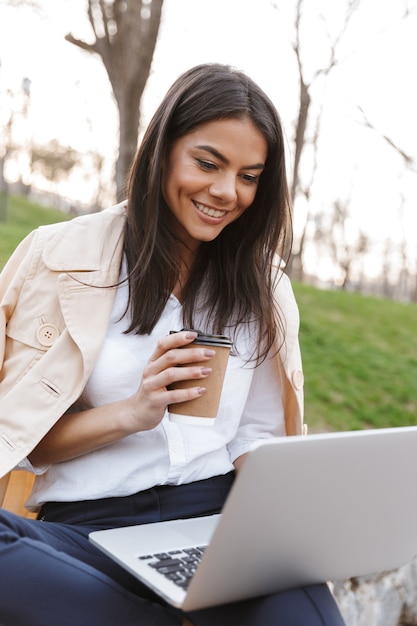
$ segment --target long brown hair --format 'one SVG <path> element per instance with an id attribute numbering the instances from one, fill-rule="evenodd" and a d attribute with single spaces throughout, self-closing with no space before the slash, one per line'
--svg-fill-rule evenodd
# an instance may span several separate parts
<path id="1" fill-rule="evenodd" d="M 193 327 L 196 308 L 203 306 L 210 332 L 221 333 L 232 323 L 237 329 L 242 324 L 254 322 L 258 329 L 256 358 L 263 359 L 279 333 L 282 342 L 282 322 L 278 330 L 273 293 L 273 256 L 278 253 L 283 259 L 288 256 L 292 240 L 290 205 L 286 174 L 284 141 L 280 118 L 273 104 L 260 87 L 245 74 L 228 66 L 217 64 L 204 64 L 193 68 L 181 75 L 170 88 L 149 124 L 132 165 L 128 182 L 128 206 L 124 248 L 127 259 L 129 276 L 129 306 L 131 322 L 128 332 L 150 333 L 159 319 L 178 278 L 180 263 L 177 240 L 170 227 L 172 217 L 162 195 L 161 183 L 163 158 L 174 142 L 200 125 L 213 120 L 248 117 L 264 135 L 268 147 L 266 165 L 260 179 L 254 202 L 237 220 L 227 226 L 214 241 L 201 243 L 184 292 L 183 319 L 184 327 Z"/>

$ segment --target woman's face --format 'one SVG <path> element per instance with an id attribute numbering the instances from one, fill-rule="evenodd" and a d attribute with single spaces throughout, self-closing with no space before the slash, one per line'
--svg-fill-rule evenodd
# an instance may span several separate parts
<path id="1" fill-rule="evenodd" d="M 200 126 L 174 143 L 164 162 L 162 184 L 165 201 L 175 217 L 176 233 L 191 251 L 197 249 L 200 243 L 214 240 L 227 225 L 238 219 L 254 200 L 261 174 L 264 168 L 267 156 L 267 143 L 263 135 L 249 118 L 237 118 L 211 121 Z"/>

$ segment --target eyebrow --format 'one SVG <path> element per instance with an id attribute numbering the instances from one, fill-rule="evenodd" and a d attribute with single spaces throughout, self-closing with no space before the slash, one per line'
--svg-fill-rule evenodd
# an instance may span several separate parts
<path id="1" fill-rule="evenodd" d="M 229 160 L 217 150 L 213 147 L 209 145 L 197 145 L 196 148 L 201 149 L 210 153 L 221 161 L 225 164 L 229 164 Z M 257 164 L 248 165 L 241 168 L 241 169 L 248 170 L 254 169 L 257 170 L 263 170 L 265 166 L 265 163 L 255 163 Z"/>

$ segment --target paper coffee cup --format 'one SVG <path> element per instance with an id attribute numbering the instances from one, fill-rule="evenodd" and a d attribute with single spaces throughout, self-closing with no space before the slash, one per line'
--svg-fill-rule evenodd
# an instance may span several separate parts
<path id="1" fill-rule="evenodd" d="M 196 344 L 214 349 L 216 353 L 214 357 L 206 361 L 191 364 L 195 366 L 211 367 L 212 371 L 207 378 L 179 381 L 170 385 L 170 389 L 181 389 L 204 386 L 206 390 L 202 396 L 188 401 L 173 404 L 168 407 L 170 421 L 193 424 L 214 425 L 218 411 L 225 373 L 232 344 L 231 339 L 224 335 L 211 335 L 199 332 L 196 339 L 183 348 Z"/>

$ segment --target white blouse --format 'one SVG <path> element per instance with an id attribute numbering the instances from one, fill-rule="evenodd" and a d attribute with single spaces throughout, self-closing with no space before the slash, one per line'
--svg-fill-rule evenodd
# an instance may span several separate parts
<path id="1" fill-rule="evenodd" d="M 242 330 L 237 337 L 238 355 L 230 355 L 218 413 L 214 426 L 182 424 L 171 422 L 166 413 L 160 424 L 152 430 L 133 434 L 105 447 L 71 460 L 52 465 L 42 474 L 37 476 L 34 489 L 27 503 L 29 509 L 35 510 L 48 501 L 72 501 L 129 495 L 156 485 L 186 483 L 226 473 L 233 469 L 233 461 L 252 447 L 259 439 L 285 435 L 283 408 L 280 390 L 272 360 L 268 359 L 256 368 L 246 358 L 254 352 L 250 330 Z M 143 370 L 159 338 L 182 328 L 182 306 L 175 296 L 171 295 L 160 319 L 150 335 L 122 334 L 128 326 L 128 317 L 121 318 L 125 310 L 128 293 L 127 283 L 123 283 L 117 290 L 106 338 L 94 369 L 82 396 L 90 406 L 100 406 L 128 397 L 138 388 Z"/>

